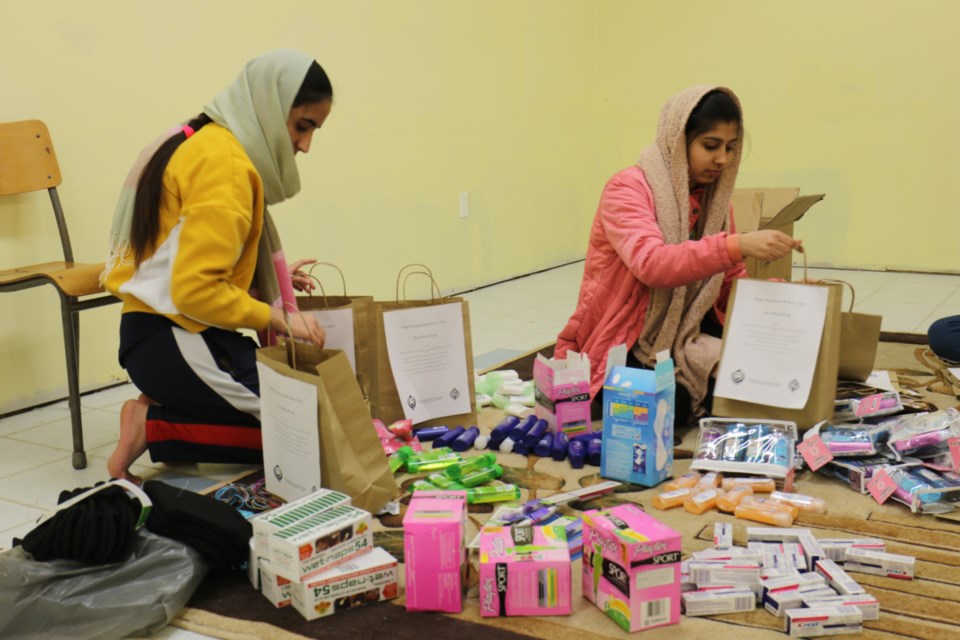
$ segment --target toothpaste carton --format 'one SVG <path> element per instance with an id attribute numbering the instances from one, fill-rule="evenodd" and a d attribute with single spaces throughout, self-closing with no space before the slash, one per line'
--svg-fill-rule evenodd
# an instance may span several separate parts
<path id="1" fill-rule="evenodd" d="M 325 572 L 316 575 L 306 581 L 293 584 L 290 590 L 293 607 L 308 621 L 334 614 L 344 610 L 397 597 L 399 590 L 399 573 L 397 560 L 385 550 L 378 547 L 368 552 Z"/>
<path id="2" fill-rule="evenodd" d="M 269 560 L 260 557 L 259 562 L 259 572 L 261 583 L 261 592 L 274 607 L 281 608 L 291 605 L 292 599 L 292 591 L 293 583 L 288 579 L 277 573 Z"/>
<path id="3" fill-rule="evenodd" d="M 291 526 L 268 535 L 269 559 L 277 571 L 293 581 L 299 581 L 367 552 L 373 547 L 370 513 L 350 506 L 340 506 L 313 515 Z"/>
<path id="4" fill-rule="evenodd" d="M 582 582 L 583 595 L 627 632 L 678 623 L 680 615 L 680 573 L 681 535 L 647 514 L 633 504 L 623 504 L 609 509 L 587 511 L 583 516 L 583 532 L 584 548 Z"/>
<path id="5" fill-rule="evenodd" d="M 799 608 L 786 610 L 787 623 L 786 632 L 789 637 L 813 637 L 862 633 L 863 616 L 860 610 L 852 606 L 835 606 L 833 607 Z"/>
<path id="6" fill-rule="evenodd" d="M 406 607 L 408 611 L 430 611 L 461 612 L 463 591 L 465 587 L 464 569 L 466 564 L 465 534 L 466 530 L 466 491 L 461 491 L 416 492 L 411 499 L 403 520 L 405 559 Z"/>
<path id="7" fill-rule="evenodd" d="M 665 354 L 658 354 L 658 361 L 653 371 L 622 366 L 614 366 L 607 376 L 603 389 L 603 428 L 601 476 L 649 487 L 655 486 L 671 475 L 673 459 L 673 444 L 675 400 L 674 362 Z"/>
<path id="8" fill-rule="evenodd" d="M 253 539 L 257 551 L 261 557 L 266 554 L 268 547 L 268 537 L 281 529 L 298 523 L 307 518 L 316 514 L 339 506 L 350 505 L 350 497 L 340 492 L 325 489 L 321 489 L 304 497 L 271 510 L 254 516 L 250 520 L 254 535 Z"/>
<path id="9" fill-rule="evenodd" d="M 534 364 L 533 373 L 535 386 L 536 416 L 547 421 L 550 431 L 556 433 L 561 432 L 571 436 L 592 432 L 593 425 L 590 413 L 590 362 L 587 355 L 569 351 L 563 360 L 547 358 L 539 354 Z"/>
<path id="10" fill-rule="evenodd" d="M 571 561 L 564 528 L 560 526 L 542 526 L 484 527 L 480 535 L 479 596 L 480 612 L 482 617 L 537 615 L 567 615 L 571 613 Z"/>

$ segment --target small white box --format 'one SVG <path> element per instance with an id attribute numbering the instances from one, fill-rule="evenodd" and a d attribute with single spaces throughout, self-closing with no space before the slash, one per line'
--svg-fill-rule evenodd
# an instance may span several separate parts
<path id="1" fill-rule="evenodd" d="M 847 606 L 837 607 L 800 608 L 787 610 L 787 635 L 794 637 L 813 637 L 861 633 L 863 616 L 858 608 Z"/>
<path id="2" fill-rule="evenodd" d="M 293 585 L 290 580 L 283 576 L 276 573 L 275 569 L 268 560 L 260 557 L 258 565 L 261 582 L 261 591 L 265 598 L 278 608 L 282 608 L 290 605 L 292 596 L 291 591 Z"/>
<path id="3" fill-rule="evenodd" d="M 915 558 L 910 556 L 881 552 L 868 549 L 851 548 L 846 551 L 846 559 L 844 563 L 844 570 L 910 580 L 914 579 L 915 563 Z"/>
<path id="4" fill-rule="evenodd" d="M 278 571 L 292 580 L 300 581 L 315 574 L 332 568 L 373 548 L 370 513 L 350 506 L 342 506 L 315 514 L 294 525 L 273 533 L 268 537 L 269 553 L 268 557 Z"/>

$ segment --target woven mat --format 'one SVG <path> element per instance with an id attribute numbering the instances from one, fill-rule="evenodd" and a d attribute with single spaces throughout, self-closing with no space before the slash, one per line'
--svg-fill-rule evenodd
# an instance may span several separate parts
<path id="1" fill-rule="evenodd" d="M 574 561 L 574 614 L 565 617 L 511 618 L 480 618 L 476 594 L 476 557 L 472 557 L 471 585 L 461 615 L 405 613 L 401 599 L 349 611 L 308 624 L 291 608 L 276 610 L 243 579 L 205 585 L 172 624 L 220 638 L 365 638 L 387 633 L 392 638 L 444 638 L 449 637 L 591 639 L 627 637 L 625 633 L 580 595 L 580 560 Z M 826 515 L 803 514 L 795 526 L 810 527 L 818 537 L 868 537 L 885 539 L 889 551 L 917 557 L 916 580 L 906 581 L 861 574 L 853 576 L 882 603 L 880 620 L 866 622 L 862 638 L 960 638 L 960 524 L 952 520 L 912 514 L 900 504 L 878 505 L 875 501 L 821 475 L 804 472 L 797 476 L 796 491 L 823 497 L 829 506 Z M 625 484 L 617 492 L 589 502 L 566 505 L 569 513 L 633 502 L 683 534 L 683 555 L 711 546 L 714 522 L 733 522 L 737 544 L 744 544 L 746 522 L 715 511 L 696 516 L 678 509 L 662 512 L 651 507 L 651 498 L 660 491 Z M 881 343 L 876 367 L 890 370 L 895 381 L 938 407 L 956 406 L 957 399 L 949 382 L 926 357 L 923 344 Z M 527 459 L 516 454 L 497 454 L 505 471 L 503 480 L 523 487 L 522 501 L 600 482 L 596 467 L 572 470 L 568 464 L 532 456 Z M 782 637 L 783 620 L 760 610 L 750 613 L 681 619 L 681 624 L 643 632 L 644 639 L 685 638 L 711 640 L 736 636 L 738 640 Z M 403 561 L 402 514 L 382 517 L 375 525 L 375 543 Z M 489 505 L 470 506 L 471 538 L 494 509 Z M 501 419 L 500 411 L 486 408 L 480 415 L 480 429 L 489 429 Z M 677 452 L 693 450 L 696 433 L 689 430 Z M 677 459 L 673 473 L 681 474 L 689 468 L 689 459 Z M 397 476 L 401 486 L 412 480 L 409 476 Z"/>

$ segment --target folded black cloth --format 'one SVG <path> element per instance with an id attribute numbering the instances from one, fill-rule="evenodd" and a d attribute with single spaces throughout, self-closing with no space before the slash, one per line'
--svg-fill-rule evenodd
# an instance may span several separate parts
<path id="1" fill-rule="evenodd" d="M 252 526 L 235 508 L 208 496 L 202 495 L 157 481 L 146 481 L 142 487 L 153 502 L 153 508 L 146 523 L 147 529 L 156 534 L 175 539 L 197 550 L 216 571 L 242 567 L 249 557 L 249 541 L 252 536 Z"/>
<path id="2" fill-rule="evenodd" d="M 91 565 L 106 564 L 124 560 L 132 553 L 136 535 L 135 527 L 141 508 L 139 502 L 127 495 L 121 486 L 112 486 L 91 494 L 79 502 L 57 513 L 51 518 L 27 533 L 23 540 L 14 540 L 14 545 L 20 544 L 35 560 L 44 562 L 56 559 L 74 560 Z M 58 500 L 58 505 L 89 491 L 93 488 L 80 488 L 70 491 L 61 491 Z M 94 488 L 104 483 L 98 483 Z"/>

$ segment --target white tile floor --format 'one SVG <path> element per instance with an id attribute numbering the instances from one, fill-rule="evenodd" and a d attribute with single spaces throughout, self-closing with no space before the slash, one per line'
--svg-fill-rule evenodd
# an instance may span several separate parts
<path id="1" fill-rule="evenodd" d="M 69 413 L 65 401 L 0 419 L 0 548 L 9 547 L 13 537 L 28 533 L 37 517 L 56 504 L 59 492 L 108 479 L 105 464 L 117 434 L 119 409 L 123 401 L 138 395 L 133 385 L 124 385 L 85 396 L 82 401 L 85 438 L 89 467 L 80 471 L 72 469 Z M 553 341 L 575 306 L 583 265 L 582 261 L 463 294 L 469 300 L 475 369 L 488 368 Z M 883 315 L 883 331 L 925 334 L 930 322 L 942 316 L 960 314 L 960 276 L 842 270 L 811 269 L 808 277 L 841 279 L 852 284 L 856 291 L 856 310 Z M 231 465 L 194 465 L 171 468 L 152 463 L 144 456 L 133 466 L 134 473 L 198 490 L 244 471 Z M 181 640 L 206 638 L 198 634 L 168 627 L 157 638 Z"/>

